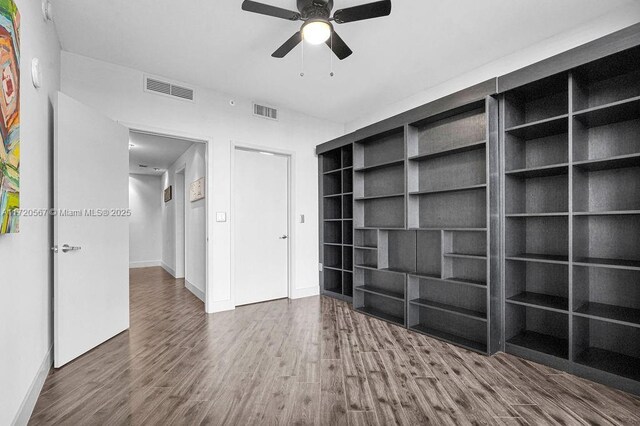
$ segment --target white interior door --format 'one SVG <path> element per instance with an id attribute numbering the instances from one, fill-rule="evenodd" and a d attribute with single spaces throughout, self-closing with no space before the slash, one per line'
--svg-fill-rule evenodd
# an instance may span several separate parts
<path id="1" fill-rule="evenodd" d="M 54 206 L 58 213 L 54 219 L 54 287 L 54 366 L 58 368 L 123 331 L 129 328 L 129 283 L 128 270 L 129 242 L 127 209 L 128 203 L 128 130 L 60 92 L 58 97 L 54 159 Z"/>
<path id="2" fill-rule="evenodd" d="M 236 149 L 234 167 L 234 220 L 235 305 L 241 305 L 288 297 L 288 249 L 289 245 L 288 232 L 288 177 L 289 157 L 239 149 Z"/>

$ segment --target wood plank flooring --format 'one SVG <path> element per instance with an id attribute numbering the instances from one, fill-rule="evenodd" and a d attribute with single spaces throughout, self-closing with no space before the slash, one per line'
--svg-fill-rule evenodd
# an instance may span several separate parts
<path id="1" fill-rule="evenodd" d="M 175 280 L 160 268 L 144 268 L 131 271 L 131 329 L 49 375 L 29 424 L 109 425 L 274 424 L 355 425 L 421 424 L 446 425 L 494 424 L 499 425 L 581 425 L 640 424 L 640 398 L 505 354 L 485 357 L 351 311 L 346 303 L 323 297 L 276 301 L 242 307 L 230 312 L 206 315 L 202 303 L 184 288 L 183 280 Z"/>

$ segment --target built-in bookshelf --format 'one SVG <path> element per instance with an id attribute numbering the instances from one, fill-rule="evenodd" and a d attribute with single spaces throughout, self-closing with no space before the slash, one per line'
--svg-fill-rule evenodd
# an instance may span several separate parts
<path id="1" fill-rule="evenodd" d="M 497 231 L 498 197 L 498 176 L 498 104 L 496 99 L 489 97 L 434 114 L 392 130 L 354 142 L 354 292 L 353 305 L 355 310 L 482 353 L 489 353 L 498 349 L 500 336 L 490 318 L 498 315 L 497 303 L 499 291 L 498 282 L 492 283 L 492 273 L 498 279 L 498 238 L 492 233 Z M 492 299 L 496 308 L 491 308 Z"/>
<path id="2" fill-rule="evenodd" d="M 345 145 L 353 148 L 353 308 L 357 311 L 486 354 L 501 350 L 640 395 L 640 66 L 640 38 L 637 25 L 578 48 L 391 117 L 319 146 L 317 151 L 323 154 Z M 327 226 L 324 241 L 342 241 L 342 227 Z"/>
<path id="3" fill-rule="evenodd" d="M 505 262 L 505 335 L 507 351 L 629 389 L 640 389 L 640 177 L 640 48 L 636 47 L 507 92 L 503 97 L 505 218 L 504 238 Z"/>
<path id="4" fill-rule="evenodd" d="M 352 146 L 348 145 L 330 151 L 319 156 L 321 206 L 320 213 L 320 233 L 321 237 L 320 250 L 320 262 L 322 266 L 320 273 L 321 290 L 323 294 L 350 301 L 353 295 L 353 265 L 354 261 L 353 204 L 353 151 Z"/>

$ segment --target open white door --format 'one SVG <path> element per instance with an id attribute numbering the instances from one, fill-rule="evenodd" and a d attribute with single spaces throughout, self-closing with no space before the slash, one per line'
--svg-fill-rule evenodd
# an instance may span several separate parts
<path id="1" fill-rule="evenodd" d="M 54 223 L 54 365 L 58 368 L 123 331 L 129 328 L 128 223 L 129 219 L 125 212 L 128 207 L 128 130 L 120 125 L 59 92 L 58 97 L 54 159 L 54 204 L 56 212 Z"/>
<path id="2" fill-rule="evenodd" d="M 234 277 L 236 306 L 288 297 L 288 253 L 289 245 L 288 232 L 289 225 L 288 202 L 288 157 L 253 151 L 236 149 L 234 169 L 234 230 L 235 262 Z"/>

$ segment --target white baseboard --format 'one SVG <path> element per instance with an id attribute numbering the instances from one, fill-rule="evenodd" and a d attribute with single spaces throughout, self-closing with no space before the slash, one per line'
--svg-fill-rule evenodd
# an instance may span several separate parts
<path id="1" fill-rule="evenodd" d="M 315 296 L 319 295 L 319 286 L 313 286 L 315 287 L 311 287 L 299 289 L 293 289 L 292 294 L 290 298 L 292 299 L 296 299 Z"/>
<path id="2" fill-rule="evenodd" d="M 205 293 L 197 287 L 185 279 L 185 287 L 192 293 L 202 301 L 205 302 Z"/>
<path id="3" fill-rule="evenodd" d="M 49 372 L 52 366 L 53 359 L 52 354 L 52 347 L 50 347 L 46 354 L 40 367 L 11 425 L 20 426 L 27 425 Z"/>
<path id="4" fill-rule="evenodd" d="M 160 260 L 157 260 L 153 261 L 140 261 L 130 262 L 129 267 L 131 269 L 139 268 L 154 267 L 162 266 L 162 262 Z"/>
<path id="5" fill-rule="evenodd" d="M 214 301 L 213 304 L 212 309 L 207 313 L 214 313 L 226 311 L 233 310 L 235 309 L 235 305 L 233 301 L 231 300 L 226 300 L 222 301 Z"/>
<path id="6" fill-rule="evenodd" d="M 176 277 L 176 273 L 174 269 L 168 266 L 166 263 L 162 262 L 161 263 L 161 267 L 172 276 L 175 278 Z"/>

